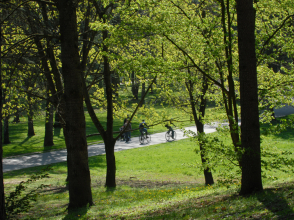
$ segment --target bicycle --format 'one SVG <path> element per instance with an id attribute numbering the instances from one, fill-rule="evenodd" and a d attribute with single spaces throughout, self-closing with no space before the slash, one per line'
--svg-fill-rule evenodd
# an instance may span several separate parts
<path id="1" fill-rule="evenodd" d="M 140 135 L 139 138 L 139 142 L 142 144 L 146 143 L 150 143 L 151 141 L 151 136 L 149 133 L 146 137 L 146 132 L 142 132 L 144 133 Z"/>
<path id="2" fill-rule="evenodd" d="M 174 133 L 174 137 L 172 137 L 172 131 L 167 131 L 165 135 L 165 137 L 167 141 L 176 140 L 177 135 L 175 130 Z"/>

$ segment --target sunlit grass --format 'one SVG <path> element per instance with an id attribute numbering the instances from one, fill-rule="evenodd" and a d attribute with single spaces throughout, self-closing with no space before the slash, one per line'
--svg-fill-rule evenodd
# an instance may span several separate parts
<path id="1" fill-rule="evenodd" d="M 38 118 L 34 120 L 34 125 L 35 135 L 30 137 L 27 136 L 27 118 L 23 117 L 20 118 L 21 123 L 12 123 L 12 118 L 9 124 L 9 134 L 11 143 L 3 145 L 3 158 L 16 155 L 32 153 L 39 152 L 44 152 L 61 149 L 65 149 L 65 145 L 63 133 L 63 128 L 54 128 L 53 134 L 54 136 L 54 145 L 49 147 L 44 147 L 45 123 L 45 119 L 43 116 L 39 116 Z M 89 115 L 85 111 L 86 127 L 86 135 L 92 134 L 99 133 L 93 123 Z M 87 139 L 88 146 L 89 145 L 103 142 L 101 135 L 89 137 Z M 151 127 L 150 128 L 149 132 L 154 133 L 166 131 L 166 129 L 163 124 L 159 124 Z M 114 131 L 119 131 L 119 129 L 123 124 L 123 118 L 114 118 Z M 96 112 L 102 125 L 106 125 L 106 112 Z M 191 123 L 184 114 L 181 120 L 185 121 L 182 123 L 175 123 L 179 126 L 187 126 L 191 125 Z M 137 129 L 141 120 L 141 116 L 135 118 L 132 122 L 132 129 Z M 172 118 L 172 112 L 180 112 L 175 110 L 172 111 L 172 108 L 167 108 L 167 113 L 168 111 Z M 132 131 L 132 136 L 139 136 L 139 130 Z M 161 108 L 158 108 L 158 111 L 161 111 Z M 160 118 L 157 120 L 160 121 Z"/>
<path id="2" fill-rule="evenodd" d="M 41 182 L 51 185 L 43 191 L 31 210 L 19 216 L 19 218 L 30 219 L 164 219 L 247 219 L 251 218 L 264 219 L 280 218 L 291 219 L 294 212 L 294 202 L 293 175 L 273 170 L 272 175 L 278 176 L 278 180 L 264 179 L 264 192 L 254 194 L 248 197 L 238 197 L 239 184 L 233 185 L 228 189 L 217 184 L 210 186 L 204 186 L 203 174 L 191 166 L 184 165 L 201 159 L 192 150 L 197 147 L 191 140 L 186 139 L 179 141 L 116 152 L 117 170 L 117 188 L 109 191 L 104 187 L 106 168 L 105 155 L 95 156 L 88 159 L 91 172 L 93 201 L 95 205 L 87 208 L 79 209 L 69 215 L 66 208 L 69 200 L 65 182 L 67 171 L 65 162 L 51 165 L 53 169 L 50 173 L 50 178 L 33 184 L 32 188 Z M 28 176 L 40 170 L 42 166 L 4 173 L 6 193 L 11 191 L 21 180 L 25 180 Z M 284 149 L 293 150 L 294 144 L 281 137 L 265 136 L 261 145 L 273 143 L 276 147 L 282 144 Z M 213 176 L 217 181 L 217 175 Z"/>

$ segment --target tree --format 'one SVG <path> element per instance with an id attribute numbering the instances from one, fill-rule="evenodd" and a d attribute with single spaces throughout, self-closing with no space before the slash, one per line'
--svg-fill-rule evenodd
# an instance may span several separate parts
<path id="1" fill-rule="evenodd" d="M 0 215 L 1 219 L 5 219 L 5 209 L 4 191 L 3 172 L 3 162 L 2 160 L 3 156 L 2 137 L 2 98 L 0 100 L 0 140 L 0 180 Z M 2 97 L 2 62 L 1 60 L 3 59 L 0 59 L 0 97 Z M 2 20 L 1 18 L 0 33 L 0 55 L 2 58 L 2 51 L 1 53 L 2 43 Z"/>
<path id="2" fill-rule="evenodd" d="M 200 95 L 197 96 L 199 97 L 194 98 L 194 87 L 195 82 L 194 82 L 190 79 L 186 84 L 186 88 L 187 88 L 190 99 L 189 98 L 192 113 L 195 125 L 196 125 L 197 130 L 197 134 L 198 136 L 205 135 L 204 130 L 204 124 L 203 120 L 205 116 L 205 112 L 207 101 L 207 100 L 205 96 L 208 91 L 209 86 L 206 77 L 202 77 L 202 79 L 200 79 L 202 82 Z M 214 184 L 214 182 L 210 167 L 208 167 L 208 161 L 205 154 L 206 149 L 205 142 L 200 141 L 199 144 L 200 150 L 200 154 L 202 163 L 205 167 L 203 171 L 204 172 L 205 182 L 206 185 L 210 185 Z M 200 102 L 197 100 L 200 99 Z"/>
<path id="3" fill-rule="evenodd" d="M 96 10 L 96 14 L 99 16 L 99 20 L 95 21 L 92 25 L 94 31 L 100 33 L 102 38 L 101 41 L 100 62 L 102 66 L 102 73 L 105 89 L 103 95 L 105 98 L 107 117 L 106 127 L 103 127 L 95 112 L 86 82 L 84 78 L 84 93 L 86 106 L 89 114 L 94 124 L 104 141 L 105 145 L 107 169 L 106 174 L 106 181 L 105 186 L 111 188 L 116 186 L 116 167 L 114 149 L 115 143 L 122 133 L 115 136 L 114 134 L 113 127 L 114 114 L 118 112 L 121 107 L 116 97 L 112 96 L 115 92 L 117 83 L 113 83 L 113 73 L 129 75 L 127 71 L 129 70 L 123 66 L 123 57 L 127 57 L 125 48 L 129 48 L 130 39 L 124 40 L 129 33 L 124 28 L 128 25 L 117 22 L 122 20 L 122 16 L 121 11 L 115 13 L 114 11 L 119 5 L 123 7 L 129 4 L 115 4 L 111 2 L 105 5 L 101 2 L 91 1 Z M 130 121 L 132 120 L 138 109 L 156 78 L 153 77 L 153 79 L 137 106 L 133 111 Z M 122 66 L 118 67 L 120 63 Z"/>
<path id="4" fill-rule="evenodd" d="M 153 10 L 146 10 L 145 16 L 141 16 L 141 22 L 137 22 L 151 34 L 158 37 L 152 38 L 166 44 L 170 43 L 178 51 L 189 60 L 189 65 L 181 66 L 176 62 L 170 64 L 176 68 L 180 69 L 194 68 L 205 77 L 212 84 L 218 87 L 220 92 L 219 100 L 215 100 L 223 105 L 229 125 L 229 133 L 235 150 L 229 153 L 241 168 L 243 159 L 240 138 L 241 133 L 238 124 L 239 118 L 239 108 L 238 104 L 239 98 L 238 62 L 237 31 L 238 25 L 234 19 L 236 12 L 235 2 L 227 0 L 207 1 L 193 1 L 194 4 L 167 0 L 161 2 L 155 6 L 150 2 L 144 5 L 136 3 L 138 8 L 142 10 L 146 5 Z M 264 63 L 262 59 L 263 49 L 288 20 L 292 16 L 290 15 L 280 21 L 276 20 L 271 29 L 273 29 L 273 34 L 269 34 L 269 28 L 258 30 L 264 36 L 259 38 L 258 45 L 261 52 L 260 63 Z M 280 100 L 286 100 L 281 98 L 287 93 L 287 98 L 291 98 L 290 93 L 292 89 L 283 89 L 282 94 L 277 86 L 269 92 L 266 87 L 262 89 L 265 95 L 273 100 L 277 100 L 273 92 L 277 92 L 281 94 Z M 282 79 L 284 84 L 289 86 L 293 76 L 287 75 L 283 75 Z M 258 1 L 260 8 L 265 11 L 269 9 L 268 1 Z M 273 14 L 269 14 L 265 20 L 261 15 L 260 21 L 265 21 L 263 25 L 272 25 L 270 21 Z M 268 83 L 265 77 L 268 72 L 263 75 L 264 79 L 258 83 L 263 86 Z M 260 176 L 260 162 L 257 161 L 257 172 Z M 207 63 L 206 68 L 200 65 L 202 61 Z M 275 17 L 280 18 L 280 8 Z M 271 7 L 278 2 L 270 1 Z M 259 139 L 253 140 L 259 145 Z M 241 121 L 246 120 L 241 117 Z M 283 3 L 283 7 L 287 8 Z M 286 13 L 290 14 L 290 10 Z M 206 12 L 206 16 L 202 15 Z M 146 22 L 142 21 L 146 18 Z M 258 88 L 256 82 L 256 90 Z M 257 131 L 256 135 L 260 134 Z M 254 116 L 256 121 L 256 114 Z"/>
<path id="5" fill-rule="evenodd" d="M 255 10 L 253 6 L 253 0 L 236 0 L 237 6 L 238 37 L 239 59 L 240 92 L 241 114 L 242 121 L 241 126 L 241 146 L 244 151 L 242 155 L 242 161 L 241 166 L 242 170 L 241 189 L 240 194 L 248 194 L 253 192 L 262 190 L 261 167 L 260 138 L 259 118 L 258 101 L 257 69 L 256 66 L 255 39 Z"/>
<path id="6" fill-rule="evenodd" d="M 1 133 L 0 138 L 0 218 L 4 220 L 5 218 L 6 220 L 5 203 L 4 187 L 3 176 L 3 159 L 2 161 L 3 155 L 2 135 L 2 119 L 3 121 L 2 112 L 2 26 L 5 20 L 2 16 L 0 22 L 0 98 L 0 135 Z M 0 10 L 2 15 L 3 10 L 4 6 L 2 9 L 2 3 L 0 3 Z"/>
<path id="7" fill-rule="evenodd" d="M 49 101 L 49 94 L 48 94 L 46 102 L 46 108 L 45 129 L 44 146 L 52 146 L 54 145 L 53 138 L 53 106 Z"/>
<path id="8" fill-rule="evenodd" d="M 60 26 L 61 40 L 61 49 L 62 71 L 64 82 L 64 102 L 65 106 L 64 110 L 65 126 L 64 131 L 67 150 L 68 179 L 69 193 L 69 210 L 93 204 L 92 197 L 90 172 L 88 162 L 88 156 L 86 136 L 85 125 L 85 119 L 83 105 L 83 83 L 82 72 L 79 58 L 78 47 L 77 19 L 76 12 L 76 5 L 75 1 L 59 0 L 57 4 L 58 6 Z"/>

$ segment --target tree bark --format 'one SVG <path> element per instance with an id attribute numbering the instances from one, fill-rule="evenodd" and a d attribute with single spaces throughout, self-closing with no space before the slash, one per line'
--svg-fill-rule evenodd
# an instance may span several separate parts
<path id="1" fill-rule="evenodd" d="M 106 92 L 107 104 L 107 118 L 106 139 L 104 139 L 105 147 L 107 162 L 107 167 L 106 182 L 105 186 L 108 187 L 116 187 L 115 175 L 116 173 L 115 157 L 114 152 L 115 139 L 113 137 L 113 92 L 111 80 L 111 74 L 110 67 L 107 55 L 103 55 L 104 67 L 104 80 Z M 105 40 L 108 38 L 108 34 L 107 30 L 103 31 L 102 30 L 103 40 Z M 108 48 L 104 43 L 103 47 L 103 51 L 107 53 L 108 52 Z"/>
<path id="2" fill-rule="evenodd" d="M 193 84 L 190 79 L 189 81 L 186 85 L 188 89 L 189 93 L 191 108 L 195 124 L 197 129 L 197 133 L 198 135 L 204 133 L 204 125 L 201 120 L 205 115 L 206 103 L 205 94 L 208 88 L 208 86 L 207 81 L 206 83 L 204 78 L 203 80 L 203 86 L 202 84 L 203 90 L 200 99 L 199 117 L 198 117 L 196 109 L 196 105 L 193 94 Z M 205 183 L 206 185 L 210 185 L 214 184 L 214 182 L 212 174 L 209 168 L 205 168 L 204 171 Z M 201 144 L 200 145 L 200 153 L 202 164 L 206 164 L 207 162 L 205 158 L 205 145 Z"/>
<path id="3" fill-rule="evenodd" d="M 83 92 L 82 73 L 79 59 L 77 25 L 75 1 L 69 0 L 59 0 L 58 3 L 61 39 L 61 49 L 62 71 L 64 82 L 64 101 L 65 107 L 64 111 L 65 123 L 65 127 L 64 132 L 66 141 L 67 153 L 68 177 L 69 199 L 68 209 L 71 211 L 77 208 L 93 204 L 91 189 L 91 183 L 90 172 L 88 162 L 88 154 L 86 136 L 86 132 L 85 119 L 83 105 Z"/>
<path id="4" fill-rule="evenodd" d="M 261 175 L 260 140 L 259 114 L 258 107 L 258 96 L 257 73 L 256 63 L 255 42 L 255 11 L 253 7 L 253 0 L 236 0 L 237 4 L 238 41 L 239 53 L 239 64 L 240 86 L 241 114 L 241 146 L 245 151 L 242 155 L 241 165 L 242 172 L 241 189 L 240 194 L 249 194 L 258 191 L 263 190 Z"/>
<path id="5" fill-rule="evenodd" d="M 106 181 L 105 186 L 109 188 L 117 187 L 116 186 L 116 164 L 114 151 L 114 147 L 116 142 L 113 138 L 109 138 L 109 139 L 103 142 L 105 143 L 106 157 L 107 168 L 106 177 Z"/>
<path id="6" fill-rule="evenodd" d="M 138 97 L 139 85 L 136 79 L 134 71 L 131 73 L 131 75 L 132 89 L 132 93 L 136 101 L 137 99 L 138 101 Z"/>
<path id="7" fill-rule="evenodd" d="M 33 121 L 33 107 L 31 101 L 31 97 L 29 93 L 28 95 L 28 102 L 29 106 L 28 113 L 28 137 L 33 136 L 35 135 Z"/>
<path id="8" fill-rule="evenodd" d="M 11 143 L 9 139 L 9 118 L 7 115 L 4 119 L 4 125 L 3 127 L 4 131 L 3 138 L 4 136 L 3 144 L 7 144 Z"/>
<path id="9" fill-rule="evenodd" d="M 146 84 L 147 83 L 143 82 L 141 88 L 142 86 L 141 94 L 141 98 L 145 96 L 145 88 Z M 145 99 L 144 99 L 141 106 L 144 104 L 145 104 Z M 145 81 L 145 76 L 144 79 Z M 145 74 L 144 73 L 144 75 L 145 75 Z"/>
<path id="10" fill-rule="evenodd" d="M 116 71 L 111 71 L 111 76 L 112 74 L 111 80 L 113 87 L 113 95 L 115 95 L 116 99 L 120 96 L 119 95 L 118 91 L 120 83 L 120 79 L 118 73 L 114 72 Z"/>
<path id="11" fill-rule="evenodd" d="M 44 146 L 52 146 L 54 145 L 53 138 L 53 105 L 47 99 L 46 104 L 46 108 L 45 129 Z"/>
<path id="12" fill-rule="evenodd" d="M 61 128 L 62 126 L 60 122 L 59 115 L 56 111 L 55 114 L 55 118 L 54 116 L 55 120 L 53 127 L 54 125 L 54 128 Z"/>
<path id="13" fill-rule="evenodd" d="M 223 40 L 225 47 L 225 54 L 228 74 L 227 79 L 229 89 L 227 94 L 223 94 L 224 101 L 230 129 L 231 137 L 233 143 L 235 147 L 236 153 L 238 150 L 240 137 L 239 136 L 238 119 L 238 115 L 236 97 L 234 81 L 233 76 L 233 69 L 232 40 L 232 33 L 230 7 L 230 0 L 221 0 L 221 12 L 223 35 Z M 224 72 L 220 71 L 221 80 L 221 84 L 225 87 L 224 80 L 223 73 Z M 240 162 L 240 158 L 238 158 L 239 164 Z M 227 23 L 226 21 L 227 18 Z"/>
<path id="14" fill-rule="evenodd" d="M 3 156 L 2 137 L 2 97 L 3 97 L 2 90 L 2 68 L 1 58 L 0 61 L 0 101 L 0 141 L 0 219 L 6 219 L 5 204 L 4 188 L 3 175 L 3 162 L 2 160 Z M 0 55 L 2 55 L 2 50 L 1 52 L 2 44 L 2 29 L 0 24 Z"/>

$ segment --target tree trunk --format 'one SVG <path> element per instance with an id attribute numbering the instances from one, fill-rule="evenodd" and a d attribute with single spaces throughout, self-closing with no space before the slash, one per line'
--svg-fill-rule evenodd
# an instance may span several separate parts
<path id="1" fill-rule="evenodd" d="M 142 84 L 142 89 L 141 96 L 142 98 L 145 94 L 145 87 L 146 83 L 144 81 Z"/>
<path id="2" fill-rule="evenodd" d="M 106 182 L 105 186 L 108 187 L 116 187 L 116 183 L 115 179 L 116 169 L 114 151 L 115 140 L 113 137 L 113 100 L 112 91 L 111 74 L 110 67 L 108 59 L 108 57 L 104 55 L 103 57 L 104 65 L 104 80 L 106 92 L 107 104 L 107 118 L 106 139 L 104 139 L 107 162 L 107 167 Z M 108 38 L 108 34 L 107 30 L 106 30 L 102 32 L 103 36 L 103 40 L 106 40 Z M 104 52 L 108 52 L 108 47 L 105 45 L 103 45 L 103 50 Z M 104 22 L 106 22 L 105 19 Z"/>
<path id="3" fill-rule="evenodd" d="M 120 82 L 120 80 L 119 76 L 116 72 L 112 71 L 111 71 L 112 78 L 111 79 L 113 87 L 113 96 L 114 94 L 117 99 L 119 95 L 118 91 Z"/>
<path id="4" fill-rule="evenodd" d="M 142 85 L 141 100 L 143 96 L 144 98 L 145 94 L 145 87 L 146 83 L 144 81 L 142 84 Z M 145 99 L 144 99 L 141 106 L 144 104 L 145 104 Z M 145 79 L 145 78 L 144 77 L 144 79 Z"/>
<path id="5" fill-rule="evenodd" d="M 208 86 L 207 82 L 203 82 L 203 92 L 200 98 L 201 99 L 199 113 L 199 118 L 197 115 L 196 107 L 194 98 L 192 93 L 193 91 L 193 84 L 190 79 L 188 84 L 186 85 L 188 89 L 189 93 L 191 108 L 194 120 L 197 130 L 198 135 L 204 133 L 204 125 L 201 121 L 201 120 L 205 115 L 206 103 L 205 94 L 208 88 Z M 205 183 L 206 185 L 210 185 L 214 184 L 214 182 L 212 174 L 209 168 L 205 168 L 204 171 Z M 205 158 L 205 146 L 204 144 L 200 144 L 200 153 L 202 164 L 206 164 L 207 162 Z"/>
<path id="6" fill-rule="evenodd" d="M 55 127 L 53 128 L 61 128 L 62 126 L 60 122 L 59 115 L 56 111 L 55 113 L 55 121 L 53 126 Z"/>
<path id="7" fill-rule="evenodd" d="M 106 157 L 107 168 L 106 177 L 106 181 L 105 186 L 109 188 L 117 187 L 116 186 L 116 167 L 115 156 L 114 151 L 115 141 L 113 138 L 109 138 L 109 139 L 103 142 L 105 143 Z"/>
<path id="8" fill-rule="evenodd" d="M 86 132 L 85 119 L 83 105 L 83 94 L 82 73 L 79 59 L 77 27 L 77 23 L 75 1 L 61 0 L 58 3 L 61 38 L 61 49 L 62 71 L 64 82 L 64 95 L 65 107 L 64 111 L 65 123 L 65 127 L 64 132 L 66 141 L 67 153 L 68 177 L 69 199 L 69 203 L 68 207 L 69 211 L 75 210 L 77 208 L 93 204 L 92 197 L 90 172 L 88 162 L 88 154 L 86 136 Z"/>
<path id="9" fill-rule="evenodd" d="M 18 110 L 17 111 L 15 114 L 15 116 L 13 122 L 14 123 L 19 123 L 20 122 L 20 118 Z"/>
<path id="10" fill-rule="evenodd" d="M 139 100 L 138 99 L 139 85 L 136 79 L 135 74 L 134 72 L 131 73 L 132 89 L 132 93 L 135 99 L 135 100 Z"/>
<path id="11" fill-rule="evenodd" d="M 4 131 L 3 138 L 4 136 L 3 144 L 7 144 L 11 143 L 9 139 L 9 118 L 8 116 L 4 118 L 4 124 L 3 129 L 4 127 Z"/>
<path id="12" fill-rule="evenodd" d="M 44 144 L 45 148 L 47 146 L 52 146 L 54 145 L 53 138 L 53 106 L 47 99 L 46 104 L 46 110 L 45 127 L 45 131 Z"/>
<path id="13" fill-rule="evenodd" d="M 242 172 L 241 189 L 240 194 L 249 194 L 258 191 L 263 190 L 261 175 L 260 137 L 258 101 L 257 71 L 256 64 L 255 41 L 255 11 L 253 7 L 253 0 L 236 0 L 237 4 L 238 41 L 239 53 L 239 63 L 240 85 L 241 121 L 241 146 L 245 151 L 242 155 L 242 162 L 241 160 Z"/>
<path id="14" fill-rule="evenodd" d="M 5 204 L 4 188 L 3 175 L 3 164 L 2 160 L 3 156 L 2 137 L 2 135 L 0 135 L 0 219 L 6 219 Z M 3 98 L 2 89 L 2 71 L 1 66 L 2 68 L 1 58 L 0 61 L 0 101 L 0 134 L 2 134 L 2 96 Z M 2 56 L 2 50 L 1 52 L 2 44 L 2 29 L 0 24 L 0 53 Z"/>
<path id="15" fill-rule="evenodd" d="M 33 121 L 33 107 L 31 101 L 31 97 L 28 93 L 28 102 L 29 106 L 28 115 L 28 134 L 29 138 L 30 136 L 34 136 L 35 135 Z"/>

